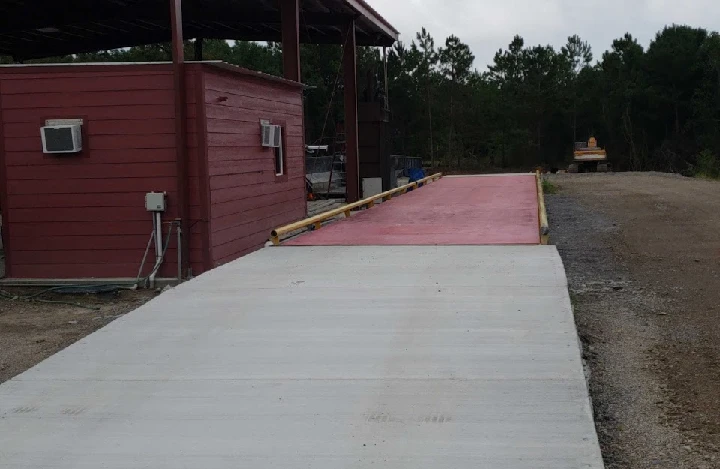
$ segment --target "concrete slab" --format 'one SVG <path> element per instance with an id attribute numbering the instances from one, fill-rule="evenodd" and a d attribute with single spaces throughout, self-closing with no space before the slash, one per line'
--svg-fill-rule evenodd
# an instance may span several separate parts
<path id="1" fill-rule="evenodd" d="M 344 220 L 316 231 L 307 233 L 283 244 L 299 246 L 332 245 L 348 246 L 357 245 L 497 245 L 540 244 L 538 213 L 537 187 L 535 176 L 530 174 L 510 175 L 494 175 L 490 177 L 449 177 Z"/>
<path id="2" fill-rule="evenodd" d="M 0 387 L 0 468 L 224 468 L 411 468 L 574 469 L 603 467 L 590 409 L 562 263 L 554 247 L 323 247 L 267 248 L 181 285 L 61 352 Z"/>

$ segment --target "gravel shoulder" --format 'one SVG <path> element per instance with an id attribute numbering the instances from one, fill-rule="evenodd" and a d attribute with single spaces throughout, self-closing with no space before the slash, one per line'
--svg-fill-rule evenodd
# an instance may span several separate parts
<path id="1" fill-rule="evenodd" d="M 60 295 L 43 295 L 41 299 L 80 304 L 94 309 L 70 305 L 53 303 L 31 302 L 12 300 L 0 296 L 0 383 L 12 378 L 119 317 L 135 309 L 151 299 L 157 294 L 153 291 L 121 291 L 116 294 L 98 296 Z M 29 296 L 44 289 L 33 289 L 1 288 L 6 292 L 16 296 Z"/>
<path id="2" fill-rule="evenodd" d="M 558 188 L 558 193 L 547 197 L 552 242 L 556 244 L 565 264 L 579 332 L 590 377 L 590 389 L 596 416 L 596 425 L 608 469 L 665 468 L 711 469 L 720 467 L 720 226 L 720 183 L 652 173 L 557 175 L 548 177 Z"/>

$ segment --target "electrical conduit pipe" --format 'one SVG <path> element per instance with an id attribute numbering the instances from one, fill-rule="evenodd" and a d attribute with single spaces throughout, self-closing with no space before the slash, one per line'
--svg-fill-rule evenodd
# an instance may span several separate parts
<path id="1" fill-rule="evenodd" d="M 163 260 L 163 253 L 162 228 L 162 212 L 156 211 L 158 212 L 153 212 L 153 220 L 155 244 L 156 261 L 151 274 L 148 279 L 150 289 L 155 287 L 155 279 Z"/>

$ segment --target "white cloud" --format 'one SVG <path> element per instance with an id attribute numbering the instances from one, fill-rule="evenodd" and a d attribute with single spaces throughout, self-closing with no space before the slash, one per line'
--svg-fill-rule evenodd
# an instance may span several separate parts
<path id="1" fill-rule="evenodd" d="M 550 44 L 558 48 L 564 45 L 568 36 L 577 34 L 592 44 L 596 59 L 611 46 L 612 41 L 629 31 L 646 47 L 658 31 L 668 24 L 687 24 L 712 30 L 720 30 L 720 8 L 716 0 L 459 0 L 367 0 L 373 7 L 401 32 L 401 40 L 409 43 L 424 25 L 433 36 L 437 45 L 442 45 L 447 36 L 454 34 L 469 45 L 476 56 L 476 67 L 483 71 L 499 48 L 505 48 L 516 34 L 523 36 L 528 44 Z"/>

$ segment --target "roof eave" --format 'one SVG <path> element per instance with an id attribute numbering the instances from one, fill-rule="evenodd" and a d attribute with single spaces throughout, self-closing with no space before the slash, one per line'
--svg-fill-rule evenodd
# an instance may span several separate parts
<path id="1" fill-rule="evenodd" d="M 363 0 L 344 0 L 361 15 L 373 23 L 378 29 L 382 30 L 385 34 L 391 38 L 393 43 L 399 39 L 399 31 L 396 29 L 367 3 Z"/>

